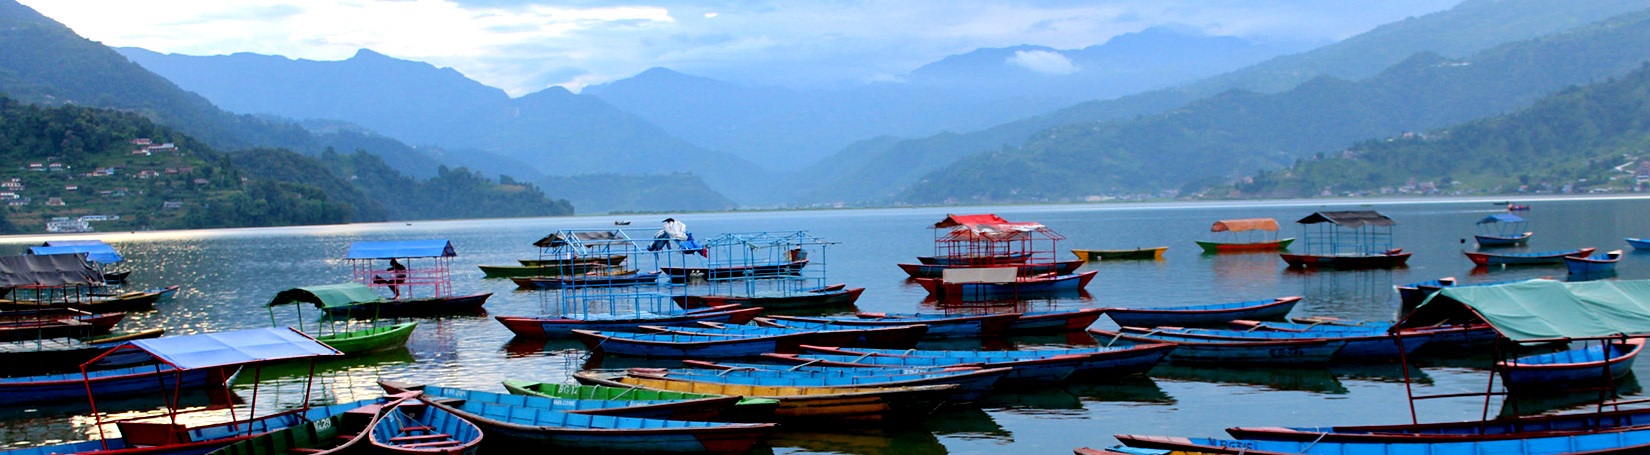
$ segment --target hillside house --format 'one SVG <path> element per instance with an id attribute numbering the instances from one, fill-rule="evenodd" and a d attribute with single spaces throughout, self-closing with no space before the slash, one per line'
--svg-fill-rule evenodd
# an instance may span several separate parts
<path id="1" fill-rule="evenodd" d="M 192 180 L 193 184 L 198 185 L 206 185 L 210 183 L 210 181 L 206 179 L 202 178 L 197 178 Z"/>
<path id="2" fill-rule="evenodd" d="M 48 170 L 54 172 L 59 172 L 64 171 L 68 169 L 68 167 L 60 163 L 52 163 L 47 166 Z"/>
<path id="3" fill-rule="evenodd" d="M 46 170 L 44 163 L 28 163 L 27 169 L 31 171 L 42 171 L 42 172 Z"/>
<path id="4" fill-rule="evenodd" d="M 30 204 L 32 198 L 26 197 L 22 197 L 20 198 L 7 201 L 7 206 L 26 206 Z"/>
<path id="5" fill-rule="evenodd" d="M 146 151 L 151 152 L 174 152 L 178 150 L 178 149 L 174 144 L 170 143 L 164 143 L 166 144 L 155 145 L 151 145 L 145 148 Z"/>
<path id="6" fill-rule="evenodd" d="M 66 202 L 65 202 L 59 197 L 50 197 L 45 204 L 48 206 L 66 206 Z"/>
<path id="7" fill-rule="evenodd" d="M 146 146 L 152 144 L 152 140 L 147 138 L 136 138 L 138 139 L 133 139 L 129 142 L 134 145 L 144 145 Z"/>
<path id="8" fill-rule="evenodd" d="M 130 155 L 139 156 L 137 155 L 146 156 L 152 156 L 151 152 L 147 150 L 143 149 L 136 150 L 130 151 Z"/>
<path id="9" fill-rule="evenodd" d="M 183 203 L 179 201 L 164 201 L 161 208 L 164 210 L 167 209 L 181 209 Z"/>
<path id="10" fill-rule="evenodd" d="M 78 190 L 78 186 L 76 185 L 65 185 L 64 189 L 67 191 L 76 191 Z"/>

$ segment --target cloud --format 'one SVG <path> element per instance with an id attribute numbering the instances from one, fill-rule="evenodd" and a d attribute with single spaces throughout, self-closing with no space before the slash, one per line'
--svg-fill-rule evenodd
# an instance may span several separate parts
<path id="1" fill-rule="evenodd" d="M 1067 57 L 1062 54 L 1054 51 L 1039 50 L 1023 51 L 1018 51 L 1011 57 L 1007 58 L 1006 62 L 1012 65 L 1023 67 L 1036 72 L 1057 75 L 1071 74 L 1079 70 Z"/>

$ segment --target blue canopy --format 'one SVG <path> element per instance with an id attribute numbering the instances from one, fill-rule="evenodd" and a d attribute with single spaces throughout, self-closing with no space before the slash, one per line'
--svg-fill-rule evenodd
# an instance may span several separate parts
<path id="1" fill-rule="evenodd" d="M 393 241 L 369 242 L 353 242 L 345 258 L 350 259 L 381 259 L 404 258 L 455 257 L 456 253 L 449 240 L 433 240 Z"/>
<path id="2" fill-rule="evenodd" d="M 91 262 L 103 264 L 109 264 L 123 261 L 123 257 L 111 246 L 100 242 L 92 241 L 97 243 L 61 245 L 56 244 L 49 246 L 29 247 L 29 253 L 34 255 L 67 254 L 84 253 Z"/>
<path id="3" fill-rule="evenodd" d="M 254 363 L 267 361 L 341 355 L 342 353 L 289 327 L 281 327 L 135 340 L 120 346 L 114 350 L 135 348 L 146 352 L 157 358 L 182 370 Z"/>
<path id="4" fill-rule="evenodd" d="M 1499 223 L 1519 223 L 1526 222 L 1526 220 L 1515 215 L 1509 214 L 1497 214 L 1495 215 L 1491 215 L 1477 222 L 1477 224 Z"/>

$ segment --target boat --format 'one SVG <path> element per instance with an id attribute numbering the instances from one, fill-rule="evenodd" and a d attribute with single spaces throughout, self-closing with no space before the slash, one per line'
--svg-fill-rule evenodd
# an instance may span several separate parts
<path id="1" fill-rule="evenodd" d="M 916 282 L 940 302 L 971 302 L 1016 299 L 1080 292 L 1099 272 L 1091 270 L 1083 273 L 1062 275 L 1048 274 L 1025 277 L 1018 276 L 1017 269 L 1002 267 L 951 269 L 943 271 L 941 278 L 915 278 Z"/>
<path id="2" fill-rule="evenodd" d="M 483 306 L 492 293 L 452 295 L 451 264 L 457 254 L 450 241 L 442 239 L 370 242 L 353 242 L 343 258 L 350 266 L 356 282 L 375 289 L 388 289 L 393 294 L 391 298 L 343 306 L 327 306 L 322 309 L 332 316 L 364 316 L 381 317 L 422 316 L 481 313 Z M 389 269 L 379 268 L 378 260 L 388 260 Z"/>
<path id="3" fill-rule="evenodd" d="M 709 421 L 723 421 L 742 398 L 726 396 L 712 396 L 698 399 L 637 401 L 626 399 L 590 399 L 549 397 L 537 395 L 509 394 L 379 380 L 377 384 L 388 393 L 395 394 L 417 391 L 434 400 L 449 401 L 475 401 L 495 405 L 518 408 L 528 408 L 587 415 L 651 419 L 671 417 L 663 420 Z"/>
<path id="4" fill-rule="evenodd" d="M 837 355 L 863 355 L 867 353 L 898 356 L 902 358 L 923 357 L 953 359 L 972 364 L 994 367 L 1003 362 L 1073 355 L 1087 356 L 1086 360 L 1079 363 L 1073 375 L 1084 377 L 1120 377 L 1145 373 L 1156 365 L 1174 349 L 1173 345 L 1164 343 L 1110 347 L 1053 349 L 1021 351 L 914 350 L 888 350 L 852 348 L 814 349 L 819 347 L 808 347 L 809 351 Z M 788 363 L 797 363 L 794 356 L 782 359 L 785 355 L 774 354 L 768 357 Z M 884 368 L 889 365 L 871 365 Z M 1010 364 L 1001 366 L 1015 366 Z"/>
<path id="5" fill-rule="evenodd" d="M 402 401 L 393 406 L 370 428 L 368 439 L 379 453 L 405 455 L 428 454 L 455 454 L 470 455 L 476 453 L 484 436 L 481 430 L 476 424 L 423 396 L 412 400 Z"/>
<path id="6" fill-rule="evenodd" d="M 330 333 L 319 333 L 313 336 L 318 340 L 348 355 L 403 347 L 416 328 L 416 321 L 345 331 L 334 330 Z M 336 285 L 301 287 L 280 292 L 266 305 L 271 307 L 288 304 L 308 303 L 324 310 L 328 307 L 345 307 L 382 300 L 378 295 L 366 286 L 354 283 Z M 301 306 L 297 314 L 301 325 L 303 319 Z M 325 332 L 318 323 L 317 332 Z"/>
<path id="7" fill-rule="evenodd" d="M 1162 260 L 1164 252 L 1170 247 L 1162 245 L 1161 247 L 1143 248 L 1120 250 L 1093 250 L 1075 249 L 1069 250 L 1080 259 L 1087 261 L 1114 260 L 1145 259 Z"/>
<path id="8" fill-rule="evenodd" d="M 1225 238 L 1217 241 L 1195 241 L 1205 253 L 1271 251 L 1287 249 L 1295 238 L 1277 238 L 1278 224 L 1274 218 L 1255 218 L 1251 219 L 1217 220 L 1211 227 L 1210 232 L 1226 232 Z M 1256 238 L 1255 232 L 1272 232 L 1271 238 Z M 1238 238 L 1237 232 L 1250 232 L 1243 239 Z"/>
<path id="9" fill-rule="evenodd" d="M 1306 318 L 1304 323 L 1299 322 L 1287 323 L 1240 320 L 1230 322 L 1234 329 L 1249 331 L 1274 331 L 1304 333 L 1316 332 L 1344 336 L 1350 334 L 1361 334 L 1384 335 L 1389 333 L 1392 323 L 1383 323 L 1340 320 L 1332 318 L 1325 319 Z M 1477 348 L 1494 343 L 1499 336 L 1492 328 L 1484 324 L 1473 324 L 1469 325 L 1446 325 L 1408 329 L 1403 331 L 1425 331 L 1427 335 L 1424 348 L 1446 348 L 1469 349 Z"/>
<path id="10" fill-rule="evenodd" d="M 615 268 L 626 261 L 628 255 L 603 252 L 582 251 L 574 245 L 584 240 L 603 240 L 610 231 L 586 232 L 574 233 L 559 231 L 547 235 L 532 244 L 539 249 L 539 258 L 518 260 L 520 266 L 479 266 L 487 278 L 510 277 L 561 276 L 582 274 Z"/>
<path id="11" fill-rule="evenodd" d="M 1104 313 L 1120 326 L 1149 327 L 1166 326 L 1189 327 L 1219 326 L 1238 319 L 1255 320 L 1279 320 L 1289 313 L 1303 297 L 1292 296 L 1263 300 L 1215 304 L 1151 308 L 1104 308 Z"/>
<path id="12" fill-rule="evenodd" d="M 657 314 L 651 313 L 541 317 L 497 316 L 497 320 L 518 337 L 531 338 L 571 337 L 573 329 L 604 331 L 641 332 L 640 326 L 687 326 L 702 322 L 714 322 L 736 324 L 745 324 L 762 311 L 761 307 L 744 308 L 735 303 L 673 313 Z"/>
<path id="13" fill-rule="evenodd" d="M 131 270 L 117 271 L 109 270 L 125 260 L 111 245 L 99 240 L 54 240 L 45 242 L 43 246 L 31 247 L 27 250 L 29 255 L 74 254 L 83 254 L 85 258 L 98 272 L 101 277 L 101 284 L 110 285 L 123 285 L 131 274 Z"/>
<path id="14" fill-rule="evenodd" d="M 962 315 L 924 319 L 921 324 L 928 326 L 925 338 L 976 337 L 1004 336 L 1021 313 L 1000 313 L 998 314 Z M 820 324 L 849 327 L 881 327 L 909 325 L 909 322 L 892 319 L 883 319 L 872 314 L 870 318 L 811 317 L 772 315 L 754 319 L 759 324 L 808 328 L 808 324 Z"/>
<path id="15" fill-rule="evenodd" d="M 968 368 L 916 371 L 908 372 L 881 368 L 881 374 L 867 374 L 863 372 L 848 373 L 825 371 L 776 371 L 741 369 L 714 370 L 633 368 L 626 371 L 630 377 L 724 384 L 781 387 L 826 387 L 849 388 L 904 387 L 952 384 L 960 386 L 944 399 L 952 403 L 973 402 L 991 391 L 998 381 L 1014 370 L 1006 367 L 990 368 Z"/>
<path id="16" fill-rule="evenodd" d="M 1644 346 L 1644 338 L 1629 338 L 1620 343 L 1605 343 L 1584 348 L 1517 358 L 1513 360 L 1497 362 L 1496 366 L 1508 389 L 1515 391 L 1551 392 L 1565 387 L 1606 385 L 1630 373 L 1634 361 Z M 1603 378 L 1605 371 L 1609 372 L 1610 378 Z"/>
<path id="17" fill-rule="evenodd" d="M 653 333 L 673 333 L 677 334 L 734 337 L 763 336 L 771 335 L 791 336 L 793 341 L 805 344 L 883 348 L 912 348 L 922 337 L 929 327 L 913 322 L 905 325 L 873 327 L 851 327 L 819 324 L 803 326 L 769 327 L 711 323 L 700 323 L 700 327 L 642 327 Z"/>
<path id="18" fill-rule="evenodd" d="M 153 366 L 140 366 L 90 372 L 20 377 L 0 378 L 0 405 L 14 405 L 85 400 L 89 391 L 101 398 L 125 397 L 166 392 L 181 389 L 195 389 L 215 385 L 220 387 L 234 375 L 235 370 L 204 369 L 175 372 L 173 367 L 166 365 Z"/>
<path id="19" fill-rule="evenodd" d="M 646 334 L 592 331 L 575 329 L 572 333 L 593 352 L 605 355 L 615 355 L 668 358 L 710 358 L 755 357 L 764 353 L 785 352 L 800 352 L 800 344 L 809 336 L 803 332 L 772 335 L 755 335 L 742 337 L 662 333 Z"/>
<path id="20" fill-rule="evenodd" d="M 949 256 L 917 256 L 919 263 L 931 265 L 955 265 L 990 266 L 1024 263 L 1033 256 L 1029 253 L 1005 253 L 1003 254 L 965 255 Z"/>
<path id="21" fill-rule="evenodd" d="M 18 341 L 69 337 L 84 338 L 107 333 L 125 317 L 125 313 L 114 313 L 96 314 L 70 309 L 43 309 L 17 311 L 0 313 L 0 341 Z"/>
<path id="22" fill-rule="evenodd" d="M 1490 420 L 1411 424 L 1318 427 L 1234 427 L 1225 430 L 1234 438 L 1246 440 L 1310 441 L 1364 443 L 1399 442 L 1405 443 L 1426 442 L 1454 442 L 1523 439 L 1533 436 L 1551 436 L 1613 432 L 1650 427 L 1650 409 L 1624 409 L 1499 418 Z"/>
<path id="23" fill-rule="evenodd" d="M 1506 207 L 1508 211 L 1526 211 L 1530 210 L 1530 206 L 1526 204 L 1519 204 L 1509 203 Z"/>
<path id="24" fill-rule="evenodd" d="M 1525 245 L 1532 236 L 1533 232 L 1525 231 L 1528 221 L 1513 214 L 1498 214 L 1489 216 L 1477 222 L 1478 232 L 1475 236 L 1477 244 L 1481 247 L 1501 247 Z M 1488 226 L 1500 226 L 1499 230 L 1492 230 Z"/>
<path id="25" fill-rule="evenodd" d="M 1546 252 L 1514 253 L 1501 254 L 1477 252 L 1463 252 L 1474 264 L 1482 266 L 1495 265 L 1527 265 L 1558 264 L 1564 262 L 1564 257 L 1584 257 L 1592 254 L 1597 248 L 1584 248 L 1580 249 Z"/>
<path id="26" fill-rule="evenodd" d="M 1650 239 L 1630 238 L 1625 238 L 1625 241 L 1636 250 L 1650 249 Z"/>
<path id="27" fill-rule="evenodd" d="M 1621 259 L 1623 251 L 1619 250 L 1614 250 L 1601 255 L 1579 257 L 1565 256 L 1564 261 L 1570 275 L 1588 275 L 1614 271 L 1616 265 Z"/>
<path id="28" fill-rule="evenodd" d="M 936 385 L 913 387 L 845 388 L 821 387 L 777 387 L 689 382 L 630 377 L 626 372 L 607 372 L 583 371 L 573 375 L 580 383 L 608 386 L 773 399 L 780 401 L 773 417 L 781 421 L 867 422 L 914 422 L 924 417 L 944 403 L 944 397 L 953 394 L 958 385 Z"/>
<path id="29" fill-rule="evenodd" d="M 627 260 L 628 256 L 617 254 L 607 254 L 609 255 L 587 256 L 574 256 L 557 258 L 523 259 L 518 260 L 521 266 L 536 267 L 544 267 L 561 266 L 577 264 L 597 263 L 609 266 L 616 266 L 622 264 Z"/>
<path id="30" fill-rule="evenodd" d="M 163 292 L 152 292 L 132 291 L 109 296 L 90 295 L 68 296 L 60 300 L 16 300 L 0 299 L 0 310 L 27 310 L 65 308 L 96 313 L 148 311 L 154 309 L 154 304 L 160 300 Z M 19 287 L 25 289 L 29 287 Z"/>
<path id="31" fill-rule="evenodd" d="M 608 265 L 598 258 L 585 262 L 581 262 L 559 265 L 531 265 L 509 266 L 479 265 L 478 267 L 483 273 L 486 278 L 554 277 L 579 275 L 600 272 L 612 269 L 615 265 Z M 618 260 L 622 261 L 626 258 L 620 255 Z M 520 260 L 525 262 L 531 260 Z"/>
<path id="32" fill-rule="evenodd" d="M 1171 343 L 1177 347 L 1170 353 L 1170 359 L 1175 362 L 1282 365 L 1310 365 L 1327 363 L 1347 344 L 1347 340 L 1331 338 L 1314 338 L 1282 340 L 1248 341 L 1222 341 L 1214 340 L 1204 341 L 1129 334 L 1122 331 L 1110 331 L 1092 328 L 1087 332 L 1103 345 L 1109 345 L 1117 341 L 1127 341 L 1133 343 Z"/>
<path id="33" fill-rule="evenodd" d="M 270 455 L 293 454 L 318 455 L 339 455 L 354 452 L 368 437 L 371 429 L 387 411 L 400 401 L 412 397 L 408 395 L 354 403 L 362 406 L 322 418 L 251 437 L 207 453 L 206 455 Z"/>
<path id="34" fill-rule="evenodd" d="M 1280 257 L 1292 268 L 1363 269 L 1403 267 L 1412 254 L 1391 246 L 1392 228 L 1397 222 L 1375 211 L 1321 211 L 1312 214 L 1297 221 L 1303 228 L 1307 242 L 1307 253 L 1301 254 L 1280 253 Z M 1306 229 L 1310 225 L 1319 225 L 1317 230 Z"/>
<path id="35" fill-rule="evenodd" d="M 810 366 L 901 369 L 914 368 L 952 368 L 970 366 L 984 368 L 1013 368 L 1002 380 L 1004 386 L 1040 386 L 1058 383 L 1073 375 L 1089 358 L 1089 354 L 1044 354 L 1040 356 L 997 354 L 1004 351 L 953 351 L 959 355 L 918 355 L 925 353 L 918 350 L 901 350 L 896 352 L 817 346 L 805 346 L 806 354 L 771 353 L 762 355 L 765 359 Z"/>
<path id="36" fill-rule="evenodd" d="M 566 276 L 552 276 L 520 277 L 510 278 L 522 289 L 561 289 L 576 288 L 633 286 L 653 284 L 657 282 L 661 274 L 657 272 L 642 273 L 634 270 L 627 271 L 599 272 Z"/>
<path id="37" fill-rule="evenodd" d="M 628 220 L 616 220 L 615 222 L 614 220 L 614 225 L 619 226 L 627 226 L 631 224 L 632 223 Z"/>
<path id="38" fill-rule="evenodd" d="M 731 423 L 640 418 L 607 414 L 594 415 L 587 413 L 563 412 L 549 406 L 554 399 L 516 395 L 505 395 L 445 388 L 427 387 L 423 398 L 431 407 L 475 424 L 486 434 L 518 450 L 550 449 L 580 453 L 746 453 L 776 427 L 770 423 Z M 739 397 L 725 397 L 730 403 Z"/>
<path id="39" fill-rule="evenodd" d="M 733 304 L 762 307 L 771 310 L 853 305 L 866 288 L 845 289 L 844 283 L 827 286 L 790 293 L 761 293 L 745 296 L 723 295 L 696 295 L 672 296 L 673 300 L 683 309 L 697 309 L 706 307 Z"/>
<path id="40" fill-rule="evenodd" d="M 141 331 L 119 333 L 83 338 L 38 339 L 19 342 L 10 342 L 0 343 L 0 362 L 10 366 L 12 374 L 28 374 L 33 371 L 42 374 L 73 370 L 79 365 L 127 341 L 160 337 L 165 334 L 165 329 L 149 329 Z M 125 365 L 124 363 L 107 362 L 99 366 L 110 367 Z"/>
<path id="41" fill-rule="evenodd" d="M 792 261 L 769 264 L 714 267 L 661 267 L 659 271 L 669 276 L 672 283 L 681 283 L 695 279 L 706 279 L 710 280 L 746 277 L 782 277 L 796 275 L 810 262 L 807 258 Z"/>
<path id="42" fill-rule="evenodd" d="M 1532 437 L 1493 440 L 1426 442 L 1349 442 L 1237 440 L 1129 435 L 1114 435 L 1120 442 L 1131 447 L 1214 454 L 1274 455 L 1312 453 L 1317 454 L 1500 454 L 1513 455 L 1620 454 L 1643 453 L 1650 449 L 1650 430 L 1639 429 L 1627 431 L 1588 433 L 1548 436 L 1538 434 Z M 1163 453 L 1159 452 L 1133 452 L 1138 453 Z"/>
<path id="43" fill-rule="evenodd" d="M 630 403 L 630 416 L 670 420 L 753 422 L 770 420 L 778 403 L 777 399 L 736 397 L 731 409 L 722 404 L 729 396 L 657 390 L 628 387 L 617 387 L 504 380 L 503 385 L 510 394 L 550 398 L 589 400 L 622 400 Z"/>
<path id="44" fill-rule="evenodd" d="M 1042 275 L 1052 273 L 1058 275 L 1070 275 L 1086 261 L 1080 260 L 1071 261 L 1058 261 L 1031 263 L 1005 264 L 994 265 L 991 267 L 1012 267 L 1017 269 L 1019 275 L 1028 276 Z M 946 270 L 960 268 L 977 268 L 977 266 L 959 265 L 897 264 L 900 268 L 913 278 L 941 278 Z"/>
<path id="45" fill-rule="evenodd" d="M 1008 326 L 1007 331 L 1011 333 L 1056 333 L 1068 331 L 1079 331 L 1085 329 L 1105 313 L 1105 309 L 1088 308 L 1079 310 L 1061 311 L 1024 312 Z M 926 324 L 928 320 L 949 318 L 954 316 L 947 314 L 919 313 L 859 313 L 855 316 L 865 319 L 881 319 Z"/>
<path id="46" fill-rule="evenodd" d="M 1397 334 L 1369 331 L 1310 331 L 1298 332 L 1227 330 L 1221 329 L 1190 329 L 1163 327 L 1149 329 L 1133 327 L 1123 327 L 1120 332 L 1173 343 L 1182 341 L 1197 342 L 1243 342 L 1329 340 L 1345 341 L 1345 345 L 1333 353 L 1333 360 L 1368 361 L 1395 361 L 1426 345 L 1436 334 L 1428 331 L 1408 330 Z"/>

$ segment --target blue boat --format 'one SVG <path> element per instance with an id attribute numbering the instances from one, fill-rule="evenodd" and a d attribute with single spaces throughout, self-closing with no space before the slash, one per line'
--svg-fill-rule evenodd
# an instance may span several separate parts
<path id="1" fill-rule="evenodd" d="M 916 345 L 928 330 L 928 326 L 914 322 L 906 325 L 879 327 L 857 327 L 820 324 L 805 326 L 768 327 L 710 323 L 695 327 L 661 327 L 645 326 L 642 328 L 658 333 L 672 333 L 694 335 L 743 337 L 754 336 L 776 336 L 791 335 L 803 344 L 884 348 L 910 348 Z"/>
<path id="2" fill-rule="evenodd" d="M 1085 329 L 1099 318 L 1106 311 L 1097 307 L 1066 311 L 1053 311 L 1023 312 L 1009 324 L 1007 330 L 1012 333 L 1058 333 L 1066 331 L 1079 331 Z M 954 317 L 956 315 L 928 313 L 859 313 L 855 316 L 865 319 L 876 319 L 906 321 L 925 324 L 933 320 L 941 320 Z"/>
<path id="3" fill-rule="evenodd" d="M 1115 435 L 1118 440 L 1130 447 L 1216 454 L 1231 454 L 1242 453 L 1250 455 L 1315 454 L 1403 455 L 1407 454 L 1464 455 L 1475 454 L 1530 455 L 1643 453 L 1650 448 L 1650 429 L 1641 430 L 1483 441 L 1415 443 L 1366 443 L 1344 442 L 1237 440 L 1127 435 Z M 1100 452 L 1084 452 L 1080 448 L 1078 454 Z"/>
<path id="4" fill-rule="evenodd" d="M 1080 354 L 1050 355 L 1039 357 L 1004 355 L 993 355 L 1001 351 L 955 351 L 960 352 L 977 352 L 976 356 L 934 357 L 914 355 L 920 351 L 914 351 L 912 355 L 855 351 L 828 347 L 806 346 L 809 354 L 794 355 L 788 354 L 766 354 L 769 359 L 795 364 L 849 367 L 886 367 L 899 368 L 945 366 L 978 366 L 986 368 L 1010 367 L 1015 369 L 1002 379 L 1004 385 L 1047 384 L 1061 382 L 1072 375 L 1089 360 L 1089 356 Z"/>
<path id="5" fill-rule="evenodd" d="M 477 425 L 441 407 L 427 404 L 428 398 L 420 397 L 418 401 L 403 401 L 389 411 L 370 429 L 369 440 L 379 453 L 411 455 L 422 454 L 455 454 L 470 455 L 476 453 L 483 438 L 483 433 Z"/>
<path id="6" fill-rule="evenodd" d="M 667 333 L 651 334 L 573 330 L 574 336 L 592 351 L 601 354 L 666 358 L 723 358 L 754 357 L 767 353 L 800 352 L 800 339 L 807 335 L 791 334 L 780 335 L 726 336 L 672 334 Z"/>
<path id="7" fill-rule="evenodd" d="M 768 423 L 732 423 L 667 420 L 562 412 L 542 406 L 548 398 L 426 387 L 426 397 L 431 407 L 475 424 L 485 433 L 517 448 L 554 449 L 583 453 L 745 453 L 776 426 Z"/>
<path id="8" fill-rule="evenodd" d="M 1099 271 L 1090 271 L 1061 275 L 1049 274 L 1021 277 L 1015 276 L 1017 272 L 1010 267 L 1000 267 L 1007 275 L 1000 280 L 984 281 L 947 281 L 943 278 L 913 278 L 937 300 L 950 303 L 991 301 L 998 300 L 1015 300 L 1065 295 L 1078 295 L 1097 275 Z"/>
<path id="9" fill-rule="evenodd" d="M 1317 427 L 1236 427 L 1225 430 L 1235 438 L 1247 440 L 1317 441 L 1330 442 L 1456 442 L 1480 440 L 1523 439 L 1538 435 L 1551 436 L 1617 431 L 1650 426 L 1650 409 L 1622 409 L 1624 410 L 1584 411 L 1566 414 L 1527 416 L 1494 419 L 1487 421 L 1470 421 L 1412 424 Z"/>
<path id="10" fill-rule="evenodd" d="M 511 278 L 521 289 L 558 289 L 635 286 L 652 284 L 656 283 L 662 274 L 658 272 L 641 273 L 631 272 L 630 273 L 610 275 L 606 274 L 551 277 L 521 277 Z"/>
<path id="11" fill-rule="evenodd" d="M 1489 216 L 1476 223 L 1478 232 L 1474 237 L 1480 247 L 1501 247 L 1523 245 L 1533 236 L 1533 232 L 1525 231 L 1528 224 L 1527 220 L 1512 214 L 1498 214 Z"/>
<path id="12" fill-rule="evenodd" d="M 80 373 L 60 374 L 24 377 L 0 378 L 0 405 L 76 401 L 87 400 L 88 386 L 97 398 L 115 398 L 149 394 L 170 393 L 177 389 L 192 389 L 211 385 L 222 386 L 238 368 L 219 369 L 215 368 L 188 370 L 174 373 L 174 368 L 168 365 L 134 367 L 88 372 L 84 376 Z"/>
<path id="13" fill-rule="evenodd" d="M 1644 338 L 1631 338 L 1622 343 L 1610 343 L 1606 347 L 1597 345 L 1584 348 L 1518 358 L 1514 360 L 1497 362 L 1496 366 L 1502 377 L 1507 388 L 1516 391 L 1552 391 L 1556 388 L 1579 386 L 1596 386 L 1605 385 L 1628 374 L 1637 355 L 1643 350 Z M 1611 377 L 1607 379 L 1602 376 L 1607 366 Z"/>
<path id="14" fill-rule="evenodd" d="M 549 338 L 570 337 L 574 329 L 604 331 L 637 332 L 642 325 L 659 326 L 693 325 L 701 321 L 741 324 L 748 322 L 764 309 L 760 307 L 742 308 L 737 305 L 724 305 L 700 309 L 668 313 L 662 313 L 537 317 L 497 316 L 497 320 L 518 337 L 529 338 Z"/>
<path id="15" fill-rule="evenodd" d="M 1124 327 L 1123 332 L 1166 341 L 1217 342 L 1234 341 L 1238 342 L 1330 339 L 1347 341 L 1345 345 L 1333 355 L 1335 360 L 1373 361 L 1395 361 L 1427 344 L 1435 333 L 1423 331 L 1404 331 L 1400 336 L 1384 332 L 1362 331 L 1311 331 L 1301 332 L 1163 328 L 1149 329 Z"/>
<path id="16" fill-rule="evenodd" d="M 1601 255 L 1596 255 L 1584 257 L 1565 257 L 1564 261 L 1570 275 L 1594 275 L 1614 271 L 1617 263 L 1622 259 L 1622 250 L 1614 250 Z"/>
<path id="17" fill-rule="evenodd" d="M 680 415 L 686 406 L 692 408 L 699 417 L 718 418 L 732 411 L 739 401 L 740 397 L 722 397 L 695 399 L 643 401 L 553 398 L 541 396 L 517 395 L 435 386 L 417 385 L 380 380 L 379 385 L 388 393 L 402 393 L 416 390 L 433 400 L 444 398 L 491 403 L 508 406 L 549 410 L 568 413 L 656 419 Z M 690 420 L 675 418 L 668 420 Z"/>
<path id="18" fill-rule="evenodd" d="M 1000 361 L 1005 358 L 1026 360 L 1068 355 L 1081 355 L 1089 357 L 1086 361 L 1080 363 L 1074 375 L 1089 377 L 1120 377 L 1135 374 L 1144 374 L 1163 359 L 1175 348 L 1172 344 L 1164 344 L 1111 347 L 1029 350 L 1025 351 L 967 351 L 945 350 L 904 350 L 840 348 L 833 351 L 815 350 L 821 353 L 845 353 L 857 355 L 867 353 L 908 356 L 955 358 L 986 363 Z"/>
<path id="19" fill-rule="evenodd" d="M 1103 345 L 1109 345 L 1118 341 L 1133 343 L 1173 343 L 1176 347 L 1170 354 L 1170 359 L 1177 362 L 1241 364 L 1291 365 L 1326 364 L 1341 349 L 1347 344 L 1347 340 L 1332 338 L 1285 339 L 1256 341 L 1204 340 L 1194 340 L 1153 336 L 1144 336 L 1091 328 L 1087 332 Z"/>
<path id="20" fill-rule="evenodd" d="M 861 374 L 848 375 L 829 372 L 799 371 L 729 370 L 718 371 L 689 369 L 630 369 L 627 374 L 634 377 L 690 382 L 780 387 L 825 387 L 848 388 L 885 387 L 910 387 L 932 385 L 956 384 L 960 386 L 945 398 L 949 402 L 973 402 L 988 393 L 998 381 L 1013 371 L 1011 367 L 985 369 L 975 368 L 963 368 L 914 372 L 903 372 L 891 371 L 881 374 Z"/>
<path id="21" fill-rule="evenodd" d="M 1426 349 L 1451 348 L 1471 348 L 1492 344 L 1499 336 L 1490 326 L 1483 324 L 1475 325 L 1454 325 L 1407 329 L 1425 331 L 1430 335 L 1426 341 Z M 1342 334 L 1385 334 L 1391 327 L 1392 323 L 1366 323 L 1369 325 L 1345 325 L 1290 323 L 1251 321 L 1240 320 L 1231 322 L 1233 327 L 1240 330 L 1278 331 L 1287 332 L 1324 332 Z"/>
<path id="22" fill-rule="evenodd" d="M 1021 313 L 1003 313 L 999 314 L 964 315 L 930 318 L 921 322 L 929 327 L 924 337 L 933 338 L 999 336 L 1005 334 Z M 876 313 L 867 313 L 866 316 L 851 318 L 782 316 L 772 315 L 755 319 L 757 324 L 809 328 L 818 326 L 814 324 L 855 327 L 881 327 L 907 325 L 911 322 L 894 319 L 880 319 Z"/>
<path id="23" fill-rule="evenodd" d="M 1650 239 L 1630 238 L 1625 238 L 1625 241 L 1636 250 L 1646 249 L 1650 249 Z"/>
<path id="24" fill-rule="evenodd" d="M 1150 308 L 1104 308 L 1105 313 L 1120 326 L 1145 327 L 1169 326 L 1186 327 L 1198 327 L 1223 325 L 1233 320 L 1243 319 L 1252 320 L 1279 320 L 1289 313 L 1302 297 L 1294 296 L 1273 299 L 1219 304 Z"/>
<path id="25" fill-rule="evenodd" d="M 102 453 L 129 455 L 186 454 L 201 454 L 245 439 L 318 420 L 327 419 L 365 406 L 383 403 L 381 398 L 328 406 L 282 412 L 253 419 L 186 427 L 187 442 L 177 443 L 175 429 L 169 425 L 139 422 L 116 422 L 122 436 L 105 439 L 0 451 L 0 455 L 95 454 Z"/>

